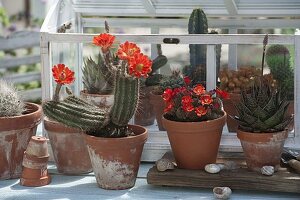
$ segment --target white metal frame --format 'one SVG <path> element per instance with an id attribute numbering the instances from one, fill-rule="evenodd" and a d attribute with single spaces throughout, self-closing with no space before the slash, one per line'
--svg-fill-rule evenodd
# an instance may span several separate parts
<path id="1" fill-rule="evenodd" d="M 163 38 L 176 38 L 180 39 L 180 44 L 208 44 L 207 53 L 207 62 L 209 67 L 207 67 L 207 89 L 215 88 L 216 73 L 215 49 L 215 45 L 220 44 L 238 45 L 239 44 L 261 44 L 265 35 L 255 34 L 234 34 L 202 35 L 162 35 L 158 34 L 144 35 L 116 35 L 118 41 L 123 42 L 127 40 L 141 44 L 163 44 Z M 57 25 L 57 14 L 59 11 L 59 4 L 56 4 L 49 12 L 41 30 L 41 59 L 43 68 L 42 73 L 42 83 L 43 99 L 45 100 L 50 98 L 53 90 L 51 82 L 51 75 L 50 70 L 52 65 L 51 60 L 51 43 L 78 43 L 78 65 L 76 69 L 76 73 L 81 73 L 80 67 L 81 65 L 81 44 L 86 43 L 91 43 L 94 34 L 82 34 L 82 27 L 77 28 L 78 33 L 56 33 Z M 300 149 L 300 67 L 300 34 L 294 35 L 269 35 L 269 44 L 287 44 L 295 46 L 295 130 L 293 135 L 288 138 L 285 145 L 291 148 Z M 168 138 L 165 132 L 149 130 L 149 138 L 144 148 L 143 161 L 150 161 L 156 160 L 161 157 L 164 152 L 170 149 Z M 235 134 L 224 133 L 221 142 L 220 151 L 241 152 L 241 148 L 240 143 Z M 99 22 L 102 26 L 102 21 L 98 22 L 95 19 L 81 18 L 81 13 L 76 13 L 76 19 L 70 19 L 83 26 L 98 26 Z M 290 25 L 287 20 L 284 27 L 292 27 L 300 25 L 298 21 L 292 21 Z M 268 27 L 275 27 L 275 21 L 267 20 L 263 22 L 270 25 Z M 112 26 L 112 22 L 116 23 L 120 19 L 109 20 L 109 22 Z M 257 19 L 258 27 L 262 26 L 262 22 Z M 134 20 L 136 23 L 141 24 L 140 20 Z M 254 20 L 250 26 L 254 27 Z M 234 30 L 240 27 L 234 27 L 232 24 Z M 280 23 L 282 23 L 286 20 L 281 20 Z M 226 22 L 230 25 L 230 20 Z M 240 28 L 245 28 L 245 25 Z M 221 21 L 217 23 L 221 24 Z M 74 88 L 78 90 L 79 88 Z"/>

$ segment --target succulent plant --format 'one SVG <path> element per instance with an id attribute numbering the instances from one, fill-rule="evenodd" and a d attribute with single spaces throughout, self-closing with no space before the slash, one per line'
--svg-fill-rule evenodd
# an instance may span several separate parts
<path id="1" fill-rule="evenodd" d="M 288 48 L 283 45 L 276 44 L 271 46 L 267 49 L 266 56 L 266 61 L 274 78 L 278 81 L 278 85 L 284 93 L 283 95 L 287 95 L 288 99 L 293 99 L 294 87 L 294 73 L 293 69 L 290 65 L 290 54 Z"/>
<path id="2" fill-rule="evenodd" d="M 62 101 L 55 100 L 46 102 L 43 105 L 43 109 L 46 116 L 71 127 L 79 128 L 87 132 L 87 134 L 103 137 L 124 137 L 131 134 L 130 130 L 128 130 L 128 122 L 133 116 L 136 110 L 139 97 L 139 85 L 140 77 L 147 77 L 151 69 L 152 63 L 147 56 L 142 54 L 136 44 L 127 42 L 120 45 L 117 54 L 120 60 L 116 61 L 110 50 L 110 48 L 114 41 L 115 37 L 109 34 L 104 33 L 94 38 L 93 43 L 101 48 L 105 64 L 108 69 L 113 75 L 112 77 L 114 82 L 114 104 L 111 109 L 99 108 L 84 101 L 74 96 L 70 96 Z M 62 76 L 58 74 L 58 78 L 62 77 L 70 81 L 64 81 L 60 79 L 57 82 L 58 89 L 62 83 L 70 84 L 73 78 L 71 77 Z M 59 72 L 69 71 L 66 66 L 64 69 L 60 69 Z M 74 73 L 67 73 L 71 76 L 74 76 Z M 59 94 L 59 89 L 55 91 Z"/>
<path id="3" fill-rule="evenodd" d="M 6 117 L 17 116 L 22 115 L 22 114 L 25 110 L 25 106 L 23 102 L 18 94 L 18 93 L 14 87 L 3 80 L 0 80 L 0 117 Z"/>
<path id="4" fill-rule="evenodd" d="M 84 63 L 84 68 L 82 69 L 83 75 L 83 82 L 84 86 L 88 93 L 93 94 L 112 94 L 113 84 L 112 79 L 113 81 L 112 73 L 108 70 L 106 65 L 105 64 L 101 55 L 100 53 L 98 56 L 98 63 L 95 62 L 91 57 L 86 59 Z"/>

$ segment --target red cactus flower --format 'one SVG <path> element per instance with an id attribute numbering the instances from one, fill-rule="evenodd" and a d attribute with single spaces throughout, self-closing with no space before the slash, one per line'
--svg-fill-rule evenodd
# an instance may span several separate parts
<path id="1" fill-rule="evenodd" d="M 127 41 L 125 43 L 121 44 L 118 50 L 117 54 L 119 59 L 124 60 L 130 60 L 130 58 L 134 57 L 135 54 L 139 54 L 140 53 L 140 49 L 135 43 L 131 43 Z"/>
<path id="2" fill-rule="evenodd" d="M 182 103 L 183 105 L 187 104 L 191 104 L 193 101 L 192 97 L 190 96 L 183 96 L 182 99 Z"/>
<path id="3" fill-rule="evenodd" d="M 129 74 L 136 76 L 138 78 L 143 77 L 147 78 L 148 77 L 148 73 L 152 71 L 152 62 L 148 57 L 148 56 L 141 54 L 143 53 L 137 53 L 139 54 L 135 54 L 134 57 L 131 58 L 129 62 Z"/>
<path id="4" fill-rule="evenodd" d="M 202 105 L 210 105 L 213 101 L 212 97 L 210 95 L 206 94 L 201 96 L 201 101 Z"/>
<path id="5" fill-rule="evenodd" d="M 99 35 L 94 37 L 93 40 L 93 44 L 97 45 L 97 46 L 101 47 L 101 48 L 104 54 L 105 53 L 106 53 L 110 47 L 111 47 L 114 42 L 115 38 L 115 36 L 105 33 L 103 33 Z"/>
<path id="6" fill-rule="evenodd" d="M 166 105 L 165 109 L 164 110 L 165 113 L 171 111 L 173 109 L 174 105 L 174 103 L 172 102 L 168 102 Z"/>
<path id="7" fill-rule="evenodd" d="M 191 81 L 191 79 L 187 76 L 185 76 L 184 79 L 184 81 L 186 85 L 190 85 Z"/>
<path id="8" fill-rule="evenodd" d="M 193 90 L 194 93 L 198 95 L 201 95 L 205 93 L 205 87 L 204 87 L 200 84 L 196 85 L 196 86 Z"/>
<path id="9" fill-rule="evenodd" d="M 55 82 L 62 85 L 66 84 L 70 84 L 71 83 L 75 80 L 74 74 L 75 73 L 68 68 L 68 67 L 63 64 L 58 64 L 53 66 L 52 71 Z"/>
<path id="10" fill-rule="evenodd" d="M 218 96 L 223 99 L 229 99 L 229 95 L 226 91 L 220 90 L 218 87 L 216 90 L 217 97 Z"/>
<path id="11" fill-rule="evenodd" d="M 207 109 L 203 106 L 200 106 L 195 108 L 195 113 L 198 114 L 196 115 L 200 117 L 206 114 L 207 113 Z"/>
<path id="12" fill-rule="evenodd" d="M 192 104 L 183 104 L 182 107 L 183 110 L 187 112 L 190 112 L 194 110 L 194 108 Z"/>
<path id="13" fill-rule="evenodd" d="M 167 88 L 164 92 L 162 96 L 164 100 L 164 101 L 169 102 L 171 101 L 173 94 L 173 90 L 169 88 Z"/>

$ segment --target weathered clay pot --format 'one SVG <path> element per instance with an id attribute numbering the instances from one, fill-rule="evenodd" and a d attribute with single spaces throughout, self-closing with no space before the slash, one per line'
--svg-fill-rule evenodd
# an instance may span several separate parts
<path id="1" fill-rule="evenodd" d="M 79 174 L 88 173 L 92 171 L 92 167 L 85 142 L 84 143 L 83 133 L 78 129 L 67 127 L 59 122 L 52 121 L 45 117 L 44 120 L 44 126 L 48 134 L 53 153 L 54 159 L 56 163 L 57 169 L 59 173 L 68 174 Z"/>
<path id="2" fill-rule="evenodd" d="M 50 175 L 48 174 L 47 165 L 49 157 L 47 141 L 48 140 L 44 137 L 36 136 L 32 136 L 32 137 L 29 143 L 25 152 L 24 151 L 23 163 L 23 167 L 22 174 L 20 180 L 20 184 L 24 186 L 28 186 L 32 187 L 43 186 L 49 184 L 51 181 Z"/>
<path id="3" fill-rule="evenodd" d="M 83 99 L 88 100 L 86 101 L 101 108 L 105 108 L 110 109 L 112 106 L 114 102 L 114 95 L 109 95 L 91 94 L 87 93 L 86 90 L 84 90 L 80 92 L 80 97 Z"/>
<path id="4" fill-rule="evenodd" d="M 241 94 L 229 93 L 229 99 L 223 99 L 223 102 L 224 110 L 227 114 L 227 125 L 229 132 L 236 132 L 238 127 L 238 123 L 233 119 L 229 116 L 235 116 L 238 114 L 235 105 L 236 105 L 240 102 Z"/>
<path id="5" fill-rule="evenodd" d="M 162 119 L 163 124 L 167 131 L 168 136 L 175 159 L 178 167 L 185 169 L 204 169 L 206 164 L 215 163 L 217 157 L 222 131 L 226 121 L 226 112 L 224 115 L 218 119 L 200 122 L 178 122 L 169 120 L 164 117 Z"/>
<path id="6" fill-rule="evenodd" d="M 134 132 L 135 136 L 130 136 L 122 138 L 104 138 L 85 135 L 85 138 L 91 160 L 92 161 L 93 169 L 99 187 L 105 189 L 117 190 L 130 188 L 134 186 L 140 163 L 140 160 L 143 149 L 144 143 L 146 142 L 148 134 L 147 135 L 147 130 L 143 127 L 135 125 L 129 125 L 129 129 L 130 129 Z"/>
<path id="7" fill-rule="evenodd" d="M 238 129 L 237 133 L 237 137 L 240 139 L 246 160 L 247 166 L 249 170 L 254 171 L 260 172 L 260 169 L 264 166 L 274 166 L 275 170 L 279 168 L 281 156 L 285 140 L 288 136 L 288 132 L 287 130 L 279 132 L 273 133 L 257 133 L 245 132 Z"/>
<path id="8" fill-rule="evenodd" d="M 148 87 L 142 87 L 141 89 L 138 106 L 137 111 L 134 117 L 134 122 L 136 125 L 147 126 L 154 124 L 155 116 L 155 115 L 152 104 L 150 102 L 150 93 L 153 89 L 154 88 L 150 86 Z"/>
<path id="9" fill-rule="evenodd" d="M 41 120 L 41 114 L 42 116 L 41 108 L 39 105 L 32 103 L 26 103 L 26 111 L 23 115 L 19 116 L 11 117 L 0 117 L 0 179 L 4 179 L 19 178 L 21 174 L 22 170 L 22 163 L 24 151 L 25 151 L 30 140 L 31 136 L 35 135 L 37 127 Z"/>
<path id="10" fill-rule="evenodd" d="M 165 128 L 163 127 L 162 120 L 162 116 L 164 112 L 163 112 L 165 107 L 165 103 L 161 95 L 157 95 L 152 93 L 154 92 L 150 92 L 150 103 L 152 104 L 158 126 L 159 130 L 161 131 L 165 131 Z"/>

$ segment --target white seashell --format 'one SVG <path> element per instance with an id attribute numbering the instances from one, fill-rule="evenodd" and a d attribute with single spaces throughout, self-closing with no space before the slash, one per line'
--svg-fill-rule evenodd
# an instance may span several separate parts
<path id="1" fill-rule="evenodd" d="M 263 166 L 261 169 L 261 173 L 264 175 L 271 176 L 274 174 L 274 167 L 272 166 Z"/>
<path id="2" fill-rule="evenodd" d="M 175 168 L 173 162 L 172 163 L 169 159 L 161 158 L 163 159 L 158 159 L 160 160 L 156 161 L 156 164 L 157 170 L 162 172 L 163 171 L 170 170 L 168 169 L 173 169 Z"/>
<path id="3" fill-rule="evenodd" d="M 206 172 L 214 174 L 220 172 L 221 168 L 218 164 L 208 164 L 205 166 L 205 170 Z"/>
<path id="4" fill-rule="evenodd" d="M 230 188 L 228 187 L 215 187 L 213 190 L 215 198 L 220 199 L 229 199 L 232 192 Z"/>
<path id="5" fill-rule="evenodd" d="M 228 187 L 215 187 L 214 189 L 213 187 L 213 191 L 215 198 L 220 199 L 229 199 L 232 193 L 232 190 Z"/>

